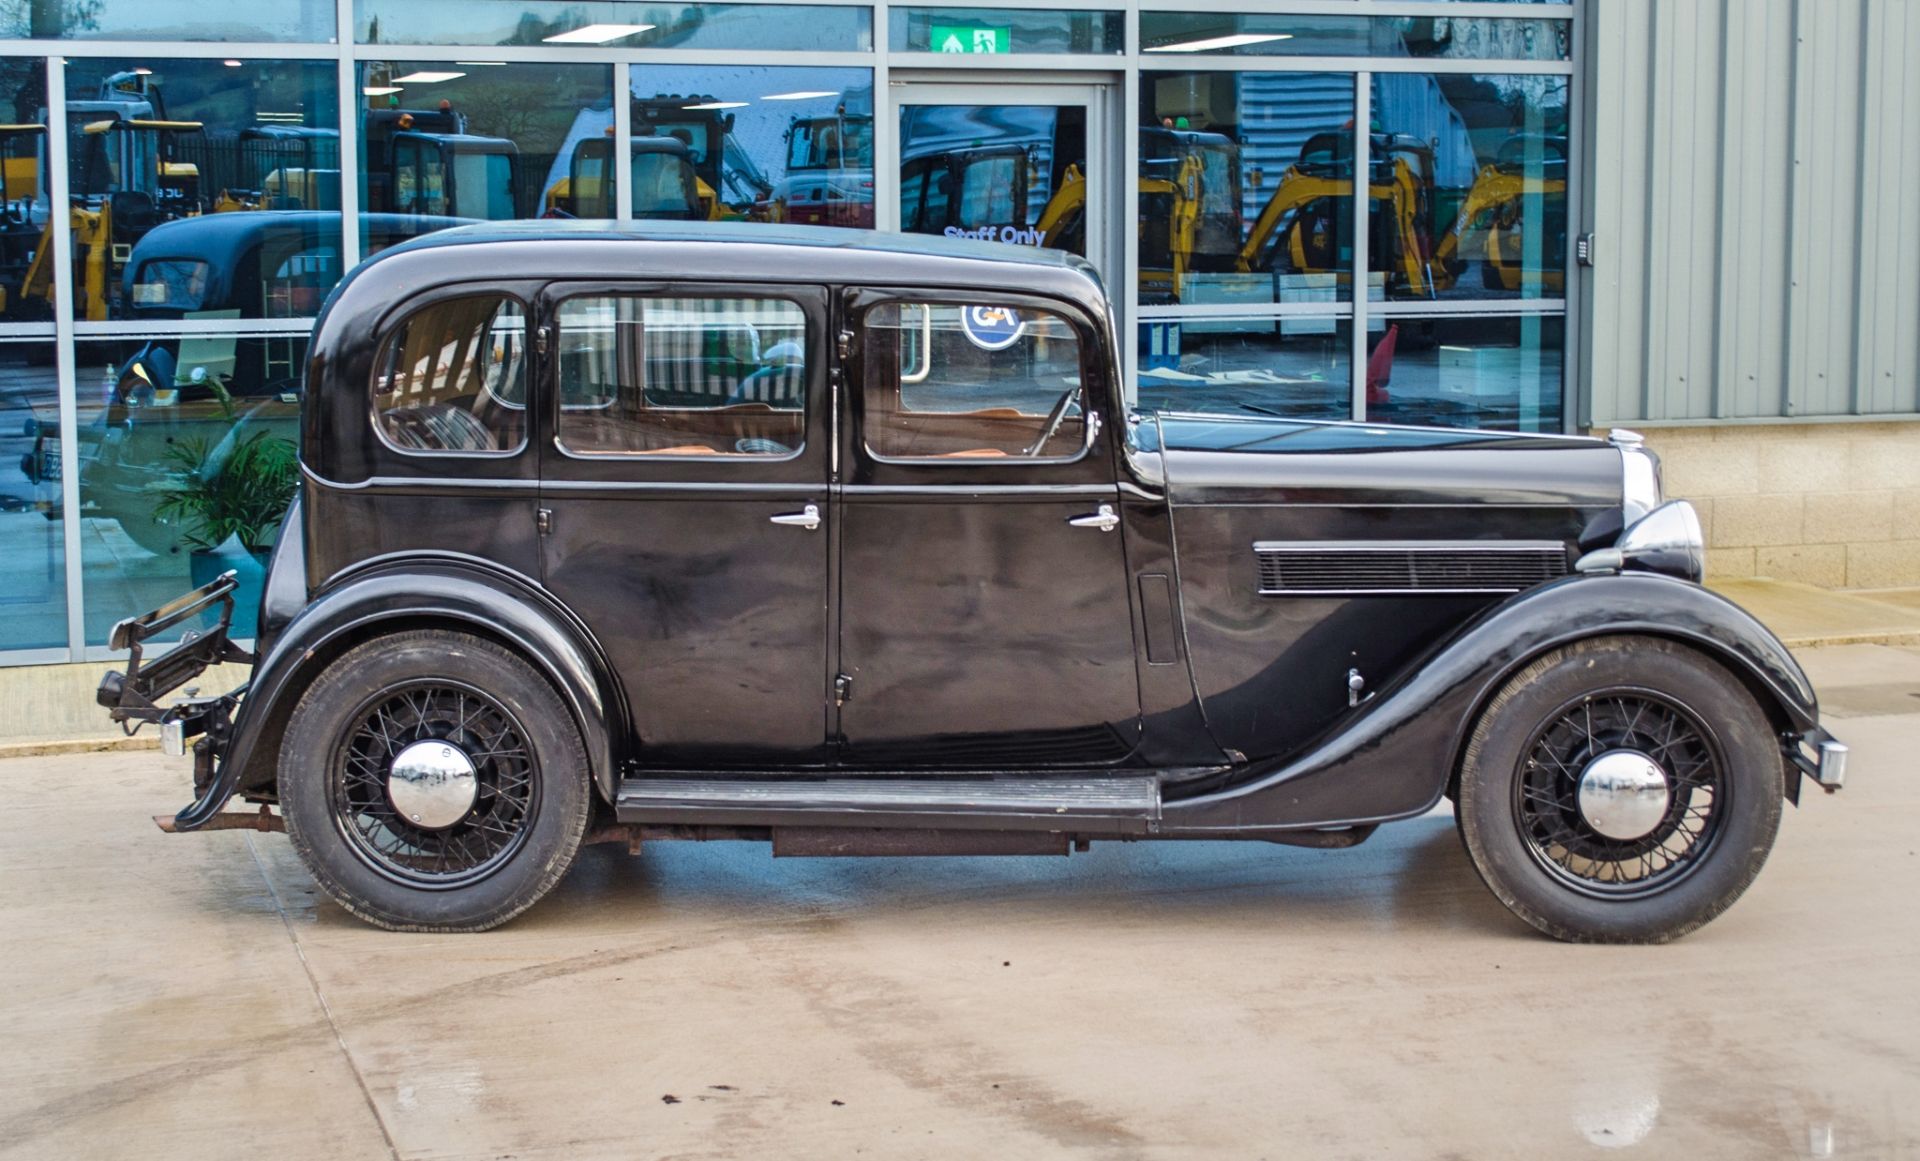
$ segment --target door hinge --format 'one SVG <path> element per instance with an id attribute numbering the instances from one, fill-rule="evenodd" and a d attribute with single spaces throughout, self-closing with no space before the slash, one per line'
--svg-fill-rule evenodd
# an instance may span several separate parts
<path id="1" fill-rule="evenodd" d="M 536 510 L 536 528 L 539 535 L 545 536 L 552 532 L 553 524 L 553 514 L 551 509 L 539 506 Z"/>
<path id="2" fill-rule="evenodd" d="M 544 356 L 548 353 L 550 340 L 551 327 L 543 325 L 535 329 L 535 348 L 538 355 Z"/>
<path id="3" fill-rule="evenodd" d="M 837 352 L 839 360 L 844 362 L 850 359 L 854 334 L 849 330 L 841 330 L 837 336 Z"/>
<path id="4" fill-rule="evenodd" d="M 835 677 L 834 686 L 835 703 L 836 707 L 844 706 L 847 702 L 851 700 L 853 681 L 849 675 L 840 674 Z"/>

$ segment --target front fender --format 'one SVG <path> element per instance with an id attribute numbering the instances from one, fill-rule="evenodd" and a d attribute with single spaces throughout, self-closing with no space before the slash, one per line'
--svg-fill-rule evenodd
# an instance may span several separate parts
<path id="1" fill-rule="evenodd" d="M 618 774 L 613 739 L 619 735 L 621 704 L 613 678 L 586 630 L 529 581 L 472 561 L 437 559 L 387 561 L 359 570 L 324 590 L 284 625 L 257 664 L 212 783 L 204 795 L 176 818 L 177 830 L 194 830 L 215 814 L 236 791 L 270 786 L 277 767 L 279 737 L 290 712 L 312 679 L 344 643 L 376 635 L 387 621 L 396 629 L 420 625 L 469 626 L 480 635 L 502 639 L 548 676 L 570 709 L 584 741 L 592 778 L 610 800 Z"/>
<path id="2" fill-rule="evenodd" d="M 1648 572 L 1572 577 L 1533 589 L 1492 608 L 1302 753 L 1236 770 L 1228 782 L 1164 804 L 1161 833 L 1197 835 L 1354 825 L 1419 815 L 1439 802 L 1481 709 L 1513 672 L 1553 649 L 1587 637 L 1626 634 L 1661 636 L 1692 645 L 1720 661 L 1745 683 L 1786 735 L 1817 729 L 1818 709 L 1812 685 L 1785 645 L 1740 606 L 1698 585 Z"/>

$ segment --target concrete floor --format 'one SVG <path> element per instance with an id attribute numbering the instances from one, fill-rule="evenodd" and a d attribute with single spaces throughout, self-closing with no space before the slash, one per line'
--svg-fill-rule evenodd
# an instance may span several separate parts
<path id="1" fill-rule="evenodd" d="M 1745 899 L 1708 928 L 1669 948 L 1574 948 L 1533 936 L 1480 887 L 1445 816 L 1396 825 L 1348 853 L 1232 844 L 1100 845 L 1068 860 L 771 860 L 763 846 L 659 844 L 640 857 L 592 847 L 556 893 L 518 922 L 482 937 L 384 935 L 319 899 L 282 835 L 162 836 L 146 819 L 184 804 L 185 764 L 151 753 L 25 758 L 0 763 L 13 807 L 0 821 L 0 1156 L 186 1158 L 1042 1157 L 1253 1158 L 1907 1157 L 1920 1155 L 1920 865 L 1912 755 L 1920 743 L 1920 650 L 1857 644 L 1805 656 L 1856 762 L 1848 790 L 1788 812 L 1773 860 Z"/>

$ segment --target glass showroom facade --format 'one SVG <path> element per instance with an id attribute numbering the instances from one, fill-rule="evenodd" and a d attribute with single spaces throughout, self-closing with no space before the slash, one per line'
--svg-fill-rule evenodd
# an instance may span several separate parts
<path id="1" fill-rule="evenodd" d="M 14 106 L 0 127 L 0 481 L 0 664 L 100 659 L 111 626 L 231 567 L 256 577 L 297 477 L 290 453 L 309 326 L 329 290 L 359 259 L 427 231 L 476 220 L 557 217 L 756 221 L 867 227 L 1070 248 L 1095 262 L 1113 291 L 1142 404 L 1188 410 L 1555 431 L 1568 422 L 1567 305 L 1579 14 L 1570 1 L 1256 0 L 1250 13 L 1203 0 L 957 7 L 859 2 L 658 4 L 634 0 L 265 0 L 237 6 L 164 0 L 27 0 L 0 13 L 0 81 Z"/>

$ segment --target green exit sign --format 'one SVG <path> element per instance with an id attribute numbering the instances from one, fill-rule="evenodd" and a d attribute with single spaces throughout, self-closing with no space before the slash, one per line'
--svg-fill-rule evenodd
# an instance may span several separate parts
<path id="1" fill-rule="evenodd" d="M 932 51 L 943 53 L 976 54 L 1004 54 L 1010 52 L 1011 27 L 990 27 L 966 25 L 936 25 L 932 25 L 931 46 Z"/>

